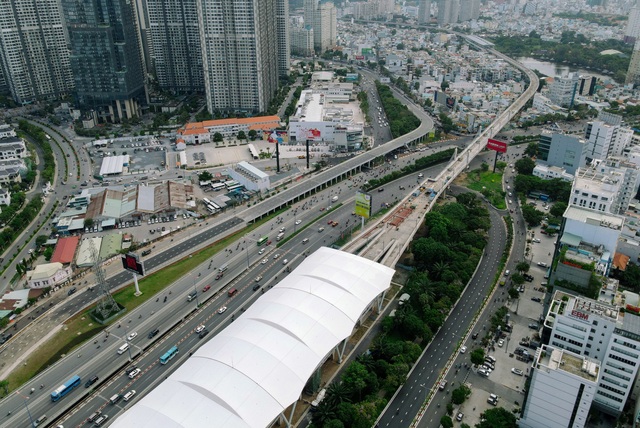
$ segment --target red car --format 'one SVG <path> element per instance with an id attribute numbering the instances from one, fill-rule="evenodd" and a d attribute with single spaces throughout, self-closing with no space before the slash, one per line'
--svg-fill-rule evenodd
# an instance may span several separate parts
<path id="1" fill-rule="evenodd" d="M 271 245 L 272 241 L 270 240 L 269 241 L 268 240 L 266 244 L 267 246 Z"/>
<path id="2" fill-rule="evenodd" d="M 212 286 L 208 285 L 203 288 L 203 292 L 204 292 L 208 291 L 211 287 Z"/>
<path id="3" fill-rule="evenodd" d="M 327 223 L 327 224 L 332 225 L 333 224 L 333 220 L 329 220 Z"/>
<path id="4" fill-rule="evenodd" d="M 223 277 L 223 273 L 221 272 L 220 272 L 216 275 L 215 279 L 218 280 L 222 278 Z"/>

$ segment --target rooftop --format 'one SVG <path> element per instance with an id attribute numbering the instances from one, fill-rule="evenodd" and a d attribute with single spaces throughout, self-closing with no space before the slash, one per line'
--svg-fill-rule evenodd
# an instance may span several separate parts
<path id="1" fill-rule="evenodd" d="M 596 382 L 598 378 L 598 373 L 600 369 L 600 365 L 596 362 L 590 360 L 585 357 L 574 354 L 568 351 L 551 347 L 547 345 L 543 345 L 537 352 L 538 358 L 534 366 L 540 370 L 545 370 L 549 372 L 553 370 L 561 370 L 592 382 Z"/>
<path id="2" fill-rule="evenodd" d="M 624 217 L 609 213 L 592 210 L 574 205 L 569 205 L 569 206 L 563 215 L 565 218 L 581 222 L 602 227 L 606 227 L 617 230 L 620 230 L 624 224 Z"/>

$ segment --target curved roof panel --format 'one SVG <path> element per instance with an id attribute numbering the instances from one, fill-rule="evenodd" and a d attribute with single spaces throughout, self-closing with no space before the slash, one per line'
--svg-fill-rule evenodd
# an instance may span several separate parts
<path id="1" fill-rule="evenodd" d="M 114 421 L 113 427 L 155 427 L 180 428 L 205 426 L 230 428 L 265 427 L 288 407 L 298 399 L 304 386 L 315 370 L 341 341 L 349 337 L 362 313 L 368 309 L 374 299 L 388 288 L 394 271 L 387 267 L 351 254 L 322 247 L 304 260 L 294 271 L 261 297 L 231 324 L 205 344 L 166 380 Z"/>

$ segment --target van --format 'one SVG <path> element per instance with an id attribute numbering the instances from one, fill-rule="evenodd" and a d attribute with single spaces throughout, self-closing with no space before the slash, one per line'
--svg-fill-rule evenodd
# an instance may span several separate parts
<path id="1" fill-rule="evenodd" d="M 284 233 L 281 233 L 277 235 L 276 240 L 279 241 L 282 239 L 283 239 L 284 235 Z"/>
<path id="2" fill-rule="evenodd" d="M 220 267 L 219 267 L 218 271 L 221 272 L 223 272 L 227 270 L 228 268 L 228 264 L 225 264 Z"/>
<path id="3" fill-rule="evenodd" d="M 333 196 L 331 200 L 333 202 L 337 202 L 338 200 L 338 196 L 336 195 L 337 196 Z"/>
<path id="4" fill-rule="evenodd" d="M 128 343 L 124 343 L 119 349 L 118 347 L 117 353 L 120 355 L 127 351 L 128 347 L 129 349 L 129 345 Z"/>
<path id="5" fill-rule="evenodd" d="M 93 422 L 97 419 L 99 418 L 102 413 L 102 412 L 98 410 L 92 414 L 87 418 L 87 422 Z"/>
<path id="6" fill-rule="evenodd" d="M 135 389 L 130 391 L 124 394 L 123 399 L 125 402 L 132 398 L 136 393 Z"/>
<path id="7" fill-rule="evenodd" d="M 47 416 L 46 415 L 42 415 L 42 416 L 35 420 L 33 425 L 36 427 L 42 424 L 47 420 Z"/>
<path id="8" fill-rule="evenodd" d="M 197 291 L 193 291 L 188 295 L 187 300 L 189 302 L 193 300 L 197 297 Z"/>
<path id="9" fill-rule="evenodd" d="M 302 244 L 305 244 L 309 242 L 309 240 L 310 239 L 306 238 L 302 240 Z"/>
<path id="10" fill-rule="evenodd" d="M 543 286 L 543 287 L 548 285 L 548 282 L 544 281 L 546 282 L 541 282 L 541 286 Z"/>
<path id="11" fill-rule="evenodd" d="M 99 427 L 103 424 L 105 423 L 108 418 L 108 415 L 102 415 L 95 421 L 94 426 Z"/>
<path id="12" fill-rule="evenodd" d="M 228 296 L 231 297 L 235 295 L 236 293 L 237 295 L 238 290 L 235 288 L 231 288 L 228 292 Z"/>
<path id="13" fill-rule="evenodd" d="M 109 400 L 112 405 L 114 405 L 118 402 L 119 402 L 122 397 L 120 394 L 114 394 Z"/>

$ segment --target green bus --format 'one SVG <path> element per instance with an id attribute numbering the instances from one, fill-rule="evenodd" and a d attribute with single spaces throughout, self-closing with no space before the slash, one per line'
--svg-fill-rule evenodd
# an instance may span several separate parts
<path id="1" fill-rule="evenodd" d="M 264 236 L 257 240 L 257 246 L 261 246 L 267 242 L 269 238 L 267 237 L 269 236 Z"/>

